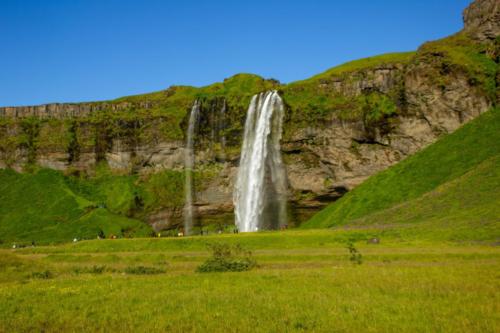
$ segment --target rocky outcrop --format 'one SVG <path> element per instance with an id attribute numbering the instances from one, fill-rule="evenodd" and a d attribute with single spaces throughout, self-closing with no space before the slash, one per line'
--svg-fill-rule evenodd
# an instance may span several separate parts
<path id="1" fill-rule="evenodd" d="M 500 34 L 500 2 L 497 0 L 475 0 L 469 7 L 465 9 L 463 14 L 464 24 L 464 30 L 477 39 L 482 41 L 497 38 Z"/>
<path id="2" fill-rule="evenodd" d="M 320 88 L 328 89 L 342 95 L 351 97 L 361 95 L 364 91 L 373 90 L 381 92 L 385 94 L 389 93 L 395 86 L 399 80 L 401 73 L 404 68 L 403 64 L 385 64 L 380 66 L 366 70 L 357 71 L 348 76 L 348 77 L 320 80 Z"/>
<path id="3" fill-rule="evenodd" d="M 36 117 L 44 119 L 49 118 L 61 119 L 77 117 L 86 117 L 97 111 L 117 111 L 130 109 L 136 107 L 146 109 L 151 108 L 154 104 L 151 102 L 136 103 L 124 102 L 113 103 L 99 102 L 93 103 L 55 103 L 33 106 L 9 107 L 0 107 L 0 117 Z"/>

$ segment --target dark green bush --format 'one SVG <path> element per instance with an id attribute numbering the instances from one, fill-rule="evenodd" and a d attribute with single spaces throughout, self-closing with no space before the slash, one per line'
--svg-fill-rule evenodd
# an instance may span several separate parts
<path id="1" fill-rule="evenodd" d="M 230 271 L 235 272 L 247 271 L 257 266 L 256 262 L 252 257 L 251 251 L 243 249 L 240 245 L 218 244 L 218 243 L 208 245 L 212 253 L 212 257 L 208 259 L 201 265 L 197 268 L 197 272 L 203 273 L 212 272 L 226 272 Z"/>
<path id="2" fill-rule="evenodd" d="M 31 276 L 32 278 L 41 279 L 49 279 L 53 278 L 53 274 L 48 270 L 44 270 L 46 271 L 37 272 L 33 272 Z"/>
<path id="3" fill-rule="evenodd" d="M 125 268 L 125 273 L 127 274 L 142 275 L 147 275 L 160 274 L 165 273 L 165 270 L 158 268 L 154 267 L 138 266 L 132 266 L 134 267 L 129 267 Z"/>
<path id="4" fill-rule="evenodd" d="M 349 240 L 347 244 L 347 248 L 350 254 L 349 260 L 353 263 L 358 264 L 358 265 L 362 264 L 362 256 L 355 246 L 353 240 Z"/>
<path id="5" fill-rule="evenodd" d="M 99 266 L 95 265 L 91 267 L 77 267 L 73 269 L 73 272 L 76 274 L 100 274 L 104 273 L 107 269 L 105 265 Z"/>

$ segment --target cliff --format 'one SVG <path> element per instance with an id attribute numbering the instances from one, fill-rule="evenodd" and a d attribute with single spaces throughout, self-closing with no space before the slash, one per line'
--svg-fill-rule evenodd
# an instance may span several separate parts
<path id="1" fill-rule="evenodd" d="M 145 183 L 156 183 L 158 200 L 147 203 L 147 195 L 133 189 L 135 199 L 127 213 L 147 221 L 158 229 L 171 226 L 181 221 L 182 203 L 177 187 L 183 176 L 184 140 L 190 107 L 196 98 L 202 101 L 201 117 L 196 134 L 196 210 L 201 223 L 232 224 L 232 195 L 239 157 L 245 112 L 252 94 L 277 88 L 286 104 L 286 115 L 282 144 L 289 184 L 290 222 L 295 223 L 303 220 L 326 204 L 335 200 L 358 185 L 371 175 L 385 169 L 449 133 L 492 107 L 498 101 L 499 26 L 497 1 L 482 0 L 474 2 L 464 13 L 465 30 L 452 36 L 422 45 L 416 52 L 385 55 L 354 61 L 332 69 L 306 80 L 285 85 L 250 74 L 241 74 L 206 87 L 174 87 L 155 93 L 121 98 L 113 101 L 76 104 L 54 104 L 38 106 L 0 108 L 0 165 L 21 171 L 36 165 L 64 171 L 70 177 L 90 179 L 96 175 L 96 167 L 106 165 L 116 177 L 134 176 L 137 189 Z"/>
<path id="2" fill-rule="evenodd" d="M 470 34 L 474 38 L 481 40 L 495 39 L 500 33 L 500 2 L 497 0 L 477 0 L 464 10 L 463 18 L 464 20 L 464 30 Z"/>

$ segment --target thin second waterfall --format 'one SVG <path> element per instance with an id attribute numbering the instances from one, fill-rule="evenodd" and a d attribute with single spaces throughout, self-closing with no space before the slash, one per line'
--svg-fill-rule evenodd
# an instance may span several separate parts
<path id="1" fill-rule="evenodd" d="M 194 140 L 195 130 L 198 122 L 200 111 L 200 102 L 196 99 L 192 107 L 189 120 L 186 139 L 185 162 L 185 195 L 184 218 L 184 234 L 187 235 L 191 234 L 193 223 L 194 214 L 193 201 L 193 172 L 195 160 L 194 147 Z"/>
<path id="2" fill-rule="evenodd" d="M 242 150 L 234 195 L 235 213 L 237 228 L 243 232 L 251 232 L 263 229 L 276 229 L 282 227 L 286 222 L 286 203 L 287 187 L 286 174 L 281 155 L 280 144 L 284 111 L 283 101 L 276 91 L 270 91 L 253 96 L 246 117 Z"/>

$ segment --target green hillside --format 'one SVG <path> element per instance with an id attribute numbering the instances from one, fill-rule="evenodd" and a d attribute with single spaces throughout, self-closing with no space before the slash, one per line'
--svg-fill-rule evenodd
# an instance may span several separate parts
<path id="1" fill-rule="evenodd" d="M 369 215 L 349 223 L 349 227 L 377 228 L 382 229 L 386 223 L 391 223 L 391 227 L 397 227 L 399 234 L 404 229 L 405 236 L 411 232 L 420 239 L 439 239 L 457 241 L 469 241 L 500 240 L 500 210 L 498 206 L 500 199 L 500 154 L 484 161 L 470 171 L 459 177 L 442 185 L 418 198 Z"/>
<path id="2" fill-rule="evenodd" d="M 20 174 L 8 169 L 0 171 L 0 213 L 0 242 L 8 245 L 11 241 L 30 245 L 32 240 L 39 244 L 45 244 L 71 241 L 73 238 L 84 239 L 91 239 L 96 238 L 98 234 L 122 236 L 136 236 L 147 235 L 151 233 L 150 228 L 142 222 L 112 213 L 98 204 L 76 194 L 69 187 L 65 178 L 60 172 L 43 169 L 31 174 L 27 173 Z"/>
<path id="3" fill-rule="evenodd" d="M 385 224 L 419 222 L 438 222 L 456 225 L 490 225 L 499 222 L 499 212 L 497 205 L 500 200 L 500 178 L 498 172 L 500 164 L 500 109 L 493 109 L 467 124 L 455 132 L 444 137 L 427 148 L 392 167 L 373 176 L 349 193 L 317 214 L 303 225 L 304 228 L 317 228 L 351 224 Z"/>

